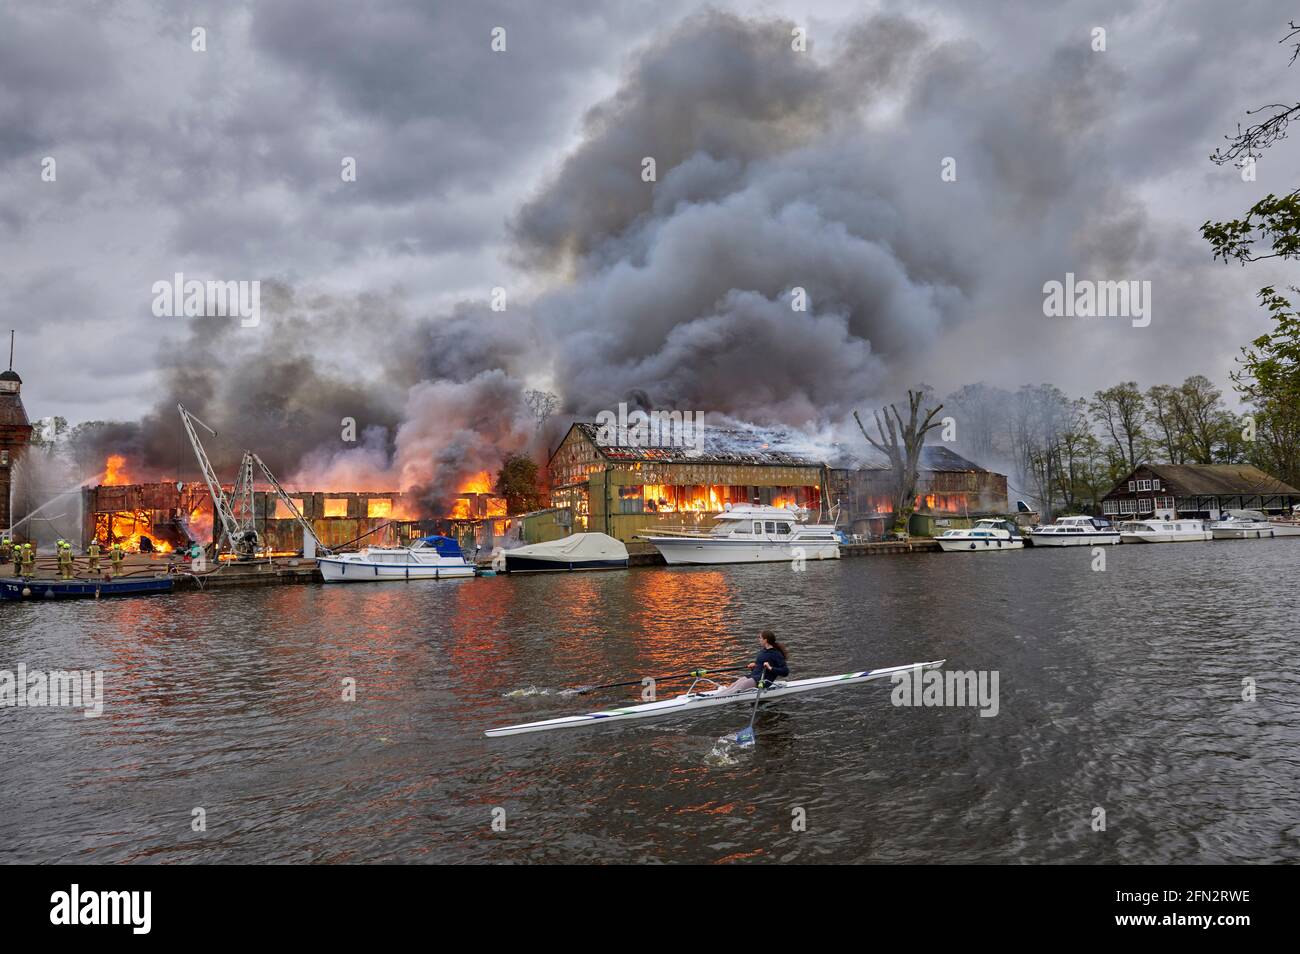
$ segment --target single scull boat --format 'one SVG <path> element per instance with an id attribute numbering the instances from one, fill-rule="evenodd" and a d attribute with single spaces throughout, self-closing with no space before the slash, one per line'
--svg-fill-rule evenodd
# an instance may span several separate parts
<path id="1" fill-rule="evenodd" d="M 720 696 L 717 689 L 695 693 L 694 684 L 686 693 L 672 698 L 628 707 L 490 729 L 485 731 L 485 736 L 494 737 L 587 726 L 615 721 L 661 717 L 738 702 L 753 702 L 758 692 L 757 688 Z M 828 688 L 858 684 L 885 678 L 914 669 L 932 669 L 942 666 L 945 660 L 940 660 L 865 671 L 790 681 L 778 681 L 762 691 L 763 700 Z"/>

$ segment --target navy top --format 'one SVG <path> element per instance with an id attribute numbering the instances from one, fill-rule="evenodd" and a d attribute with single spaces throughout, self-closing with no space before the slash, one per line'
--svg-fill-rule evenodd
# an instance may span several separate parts
<path id="1" fill-rule="evenodd" d="M 789 676 L 789 672 L 785 657 L 781 652 L 775 649 L 763 649 L 756 657 L 754 669 L 751 674 L 757 683 L 765 679 L 768 685 L 777 677 Z M 764 662 L 771 663 L 771 670 L 765 670 L 763 666 Z"/>

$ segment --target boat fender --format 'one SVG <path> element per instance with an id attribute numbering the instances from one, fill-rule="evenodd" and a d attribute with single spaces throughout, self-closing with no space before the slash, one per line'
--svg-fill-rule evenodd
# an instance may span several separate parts
<path id="1" fill-rule="evenodd" d="M 21 594 L 24 598 L 32 596 L 32 593 L 30 587 L 24 587 L 21 592 Z"/>

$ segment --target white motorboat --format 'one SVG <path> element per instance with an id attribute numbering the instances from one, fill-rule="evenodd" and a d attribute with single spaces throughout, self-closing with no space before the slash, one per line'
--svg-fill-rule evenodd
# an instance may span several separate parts
<path id="1" fill-rule="evenodd" d="M 367 582 L 442 579 L 475 576 L 475 566 L 466 560 L 457 542 L 445 536 L 430 536 L 418 539 L 408 547 L 367 547 L 355 553 L 345 553 L 318 558 L 317 563 L 325 582 Z"/>
<path id="2" fill-rule="evenodd" d="M 832 524 L 807 524 L 808 512 L 802 509 L 754 505 L 726 506 L 725 510 L 715 516 L 716 524 L 710 531 L 680 530 L 657 530 L 636 535 L 657 548 L 668 564 L 714 564 L 768 562 L 788 562 L 800 558 L 808 560 L 839 559 L 839 534 Z"/>
<path id="3" fill-rule="evenodd" d="M 523 546 L 503 552 L 507 572 L 511 573 L 617 569 L 628 568 L 630 556 L 625 545 L 617 539 L 602 533 L 591 532 L 574 534 L 557 540 Z"/>
<path id="4" fill-rule="evenodd" d="M 1228 510 L 1226 516 L 1208 526 L 1214 539 L 1248 539 L 1271 538 L 1276 535 L 1275 527 L 1261 512 L 1247 510 Z"/>
<path id="5" fill-rule="evenodd" d="M 973 527 L 965 529 L 951 529 L 934 538 L 944 552 L 975 552 L 1022 549 L 1025 544 L 1025 539 L 1016 525 L 1005 518 L 982 518 L 977 521 Z"/>
<path id="6" fill-rule="evenodd" d="M 1127 521 L 1120 524 L 1119 531 L 1122 543 L 1163 543 L 1208 541 L 1213 537 L 1202 521 L 1191 519 L 1172 519 L 1156 518 L 1141 520 Z"/>
<path id="7" fill-rule="evenodd" d="M 1080 546 L 1113 545 L 1120 543 L 1120 532 L 1107 521 L 1087 516 L 1067 516 L 1058 519 L 1054 524 L 1036 527 L 1029 533 L 1033 546 Z"/>
<path id="8" fill-rule="evenodd" d="M 1274 535 L 1278 537 L 1291 536 L 1300 536 L 1300 513 L 1293 512 L 1292 516 L 1273 516 L 1268 518 L 1274 529 Z"/>

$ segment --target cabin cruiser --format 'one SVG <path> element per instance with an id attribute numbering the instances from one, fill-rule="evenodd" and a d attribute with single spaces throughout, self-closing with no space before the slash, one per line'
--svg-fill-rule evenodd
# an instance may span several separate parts
<path id="1" fill-rule="evenodd" d="M 336 554 L 317 559 L 318 568 L 326 582 L 364 582 L 437 579 L 475 576 L 475 566 L 466 560 L 457 542 L 451 538 L 436 535 L 420 538 L 407 547 L 367 547 L 355 553 Z"/>
<path id="2" fill-rule="evenodd" d="M 628 568 L 630 556 L 625 545 L 617 539 L 602 533 L 591 532 L 574 534 L 557 540 L 527 545 L 504 551 L 505 569 L 509 573 L 617 569 Z"/>
<path id="3" fill-rule="evenodd" d="M 1030 541 L 1033 546 L 1089 546 L 1105 544 L 1113 545 L 1120 543 L 1120 533 L 1108 521 L 1086 516 L 1067 516 L 1058 519 L 1054 524 L 1036 527 L 1030 533 Z"/>
<path id="4" fill-rule="evenodd" d="M 801 558 L 808 560 L 838 559 L 840 535 L 832 524 L 809 524 L 806 509 L 754 505 L 728 506 L 715 517 L 716 525 L 708 531 L 682 530 L 656 530 L 636 535 L 657 548 L 668 564 L 707 564 L 773 562 L 786 562 Z"/>
<path id="5" fill-rule="evenodd" d="M 1016 525 L 1009 520 L 1002 518 L 982 518 L 977 521 L 973 527 L 965 529 L 950 529 L 935 538 L 944 552 L 958 552 L 1023 549 L 1025 543 L 1025 539 Z"/>
<path id="6" fill-rule="evenodd" d="M 1276 534 L 1274 525 L 1261 512 L 1246 510 L 1230 510 L 1218 521 L 1212 522 L 1209 526 L 1214 539 L 1244 539 L 1273 538 Z"/>
<path id="7" fill-rule="evenodd" d="M 1271 516 L 1267 519 L 1273 525 L 1275 536 L 1300 536 L 1300 505 L 1293 508 L 1289 516 Z"/>
<path id="8" fill-rule="evenodd" d="M 1189 519 L 1175 519 L 1166 515 L 1152 519 L 1126 521 L 1120 524 L 1119 530 L 1122 543 L 1161 543 L 1209 541 L 1213 536 L 1201 520 Z"/>

